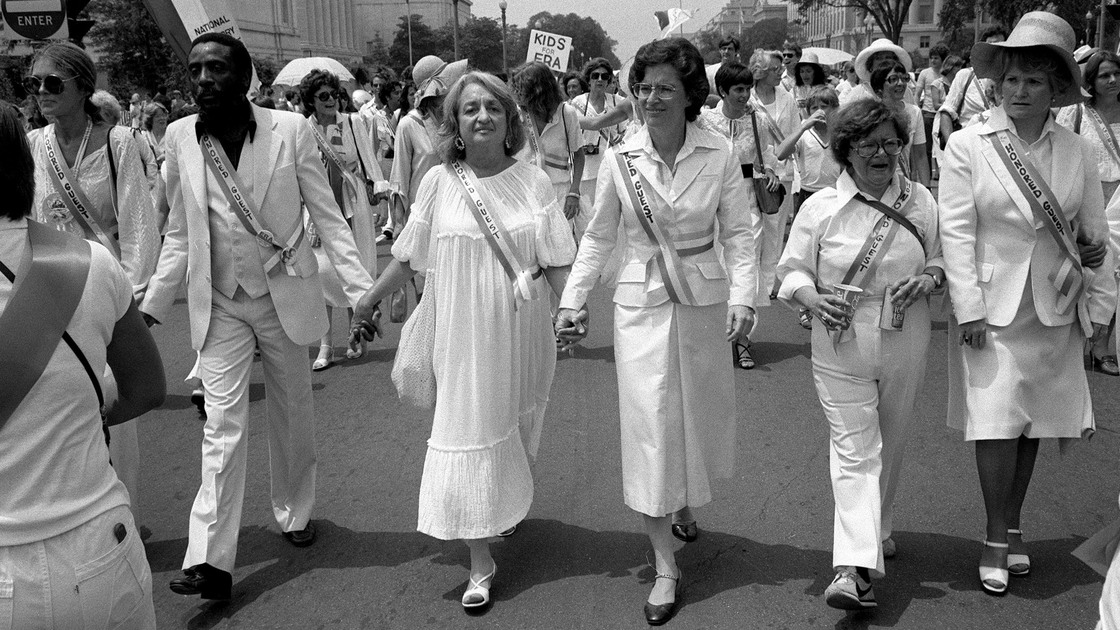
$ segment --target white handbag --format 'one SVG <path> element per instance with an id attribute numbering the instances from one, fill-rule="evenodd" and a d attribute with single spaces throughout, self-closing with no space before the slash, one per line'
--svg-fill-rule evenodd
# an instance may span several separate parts
<path id="1" fill-rule="evenodd" d="M 436 397 L 436 381 L 434 371 L 435 318 L 434 297 L 430 292 L 425 292 L 417 307 L 402 327 L 400 341 L 391 373 L 391 378 L 398 392 L 400 399 L 421 409 L 434 409 Z M 434 288 L 430 283 L 428 288 Z"/>

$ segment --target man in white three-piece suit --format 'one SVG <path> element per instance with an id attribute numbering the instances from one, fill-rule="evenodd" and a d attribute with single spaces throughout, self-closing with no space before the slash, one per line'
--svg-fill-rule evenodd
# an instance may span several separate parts
<path id="1" fill-rule="evenodd" d="M 253 107 L 246 98 L 253 67 L 245 45 L 228 35 L 212 33 L 195 39 L 187 62 L 201 114 L 182 119 L 168 127 L 165 144 L 170 225 L 156 271 L 140 309 L 151 325 L 165 318 L 185 277 L 187 285 L 192 347 L 199 352 L 207 418 L 204 430 L 201 485 L 192 508 L 183 576 L 170 583 L 172 591 L 214 599 L 230 599 L 246 474 L 250 375 L 255 347 L 259 347 L 264 370 L 273 513 L 287 541 L 305 547 L 316 540 L 311 514 L 314 503 L 316 466 L 312 388 L 306 347 L 321 338 L 328 326 L 315 257 L 304 232 L 303 205 L 314 223 L 329 257 L 353 305 L 373 284 L 360 262 L 354 240 L 334 199 L 309 126 L 301 115 Z"/>

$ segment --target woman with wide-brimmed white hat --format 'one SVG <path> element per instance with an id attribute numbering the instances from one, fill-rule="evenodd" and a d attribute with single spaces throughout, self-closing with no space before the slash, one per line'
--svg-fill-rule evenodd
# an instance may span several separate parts
<path id="1" fill-rule="evenodd" d="M 1103 335 L 1116 300 L 1116 283 L 1105 275 L 1085 272 L 1085 267 L 1111 269 L 1102 191 L 1093 147 L 1054 120 L 1050 110 L 1084 100 L 1078 67 L 1071 54 L 1077 40 L 1071 26 L 1053 13 L 1031 12 L 1024 15 L 1006 42 L 975 44 L 971 56 L 977 77 L 993 79 L 1000 104 L 990 110 L 985 120 L 954 133 L 948 142 L 940 183 L 941 234 L 947 278 L 954 311 L 950 333 L 948 422 L 975 443 L 977 467 L 986 513 L 986 538 L 978 567 L 982 589 L 995 595 L 1008 591 L 1009 575 L 1022 576 L 1031 572 L 1030 558 L 1022 539 L 1020 518 L 1041 438 L 1077 439 L 1093 431 L 1095 425 L 1088 383 L 1081 363 L 1085 337 Z"/>
<path id="2" fill-rule="evenodd" d="M 860 81 L 859 85 L 855 86 L 841 97 L 841 106 L 860 99 L 875 99 L 879 98 L 869 86 L 871 73 L 880 66 L 897 61 L 905 67 L 907 72 L 913 72 L 913 64 L 910 55 L 905 49 L 886 38 L 881 38 L 876 40 L 859 52 L 854 61 L 855 71 Z M 916 100 L 912 90 L 908 89 L 904 101 L 914 105 Z"/>

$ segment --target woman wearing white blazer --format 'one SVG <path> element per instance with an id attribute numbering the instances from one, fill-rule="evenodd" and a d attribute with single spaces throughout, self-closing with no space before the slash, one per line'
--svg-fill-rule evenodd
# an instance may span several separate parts
<path id="1" fill-rule="evenodd" d="M 988 119 L 951 135 L 940 180 L 941 237 L 954 313 L 950 342 L 948 424 L 964 430 L 966 440 L 975 441 L 977 466 L 988 520 L 979 573 L 983 589 L 996 595 L 1007 591 L 1009 576 L 1030 573 L 1030 561 L 1020 528 L 1020 516 L 1041 438 L 1079 438 L 1094 427 L 1089 389 L 1081 363 L 1084 337 L 1103 333 L 1115 298 L 1115 283 L 1097 282 L 1082 266 L 1099 266 L 1107 255 L 1108 232 L 1096 161 L 1091 146 L 1054 121 L 1049 110 L 1083 99 L 1075 78 L 1080 74 L 1070 52 L 1075 43 L 1073 28 L 1052 13 L 1026 13 L 1006 43 L 978 43 L 971 53 L 977 77 L 993 79 L 1003 104 L 992 109 Z M 1093 255 L 1078 251 L 1079 243 L 1090 243 Z"/>
<path id="2" fill-rule="evenodd" d="M 679 602 L 680 572 L 674 559 L 673 536 L 689 542 L 698 534 L 690 509 L 712 501 L 710 476 L 730 477 L 734 460 L 736 410 L 732 367 L 722 360 L 728 341 L 742 340 L 753 325 L 757 283 L 757 264 L 750 214 L 755 202 L 736 157 L 725 140 L 694 124 L 709 91 L 701 54 L 687 40 L 671 38 L 648 43 L 638 51 L 628 79 L 648 122 L 632 136 L 606 152 L 599 175 L 595 209 L 561 300 L 556 324 L 558 337 L 568 342 L 585 334 L 581 309 L 615 247 L 620 222 L 627 237 L 615 296 L 614 333 L 619 392 L 624 503 L 641 514 L 654 550 L 656 580 L 644 611 L 650 625 L 661 625 L 672 617 Z M 722 260 L 713 243 L 717 237 L 722 247 Z"/>

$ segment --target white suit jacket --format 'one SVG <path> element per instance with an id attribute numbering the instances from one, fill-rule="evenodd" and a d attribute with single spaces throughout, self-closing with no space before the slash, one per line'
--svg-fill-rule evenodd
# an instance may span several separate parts
<path id="1" fill-rule="evenodd" d="M 615 248 L 620 220 L 626 232 L 626 249 L 613 301 L 623 306 L 656 306 L 670 300 L 657 265 L 648 263 L 658 251 L 639 223 L 628 194 L 629 176 L 620 170 L 615 154 L 628 151 L 634 158 L 634 165 L 653 189 L 649 193 L 654 215 L 671 238 L 713 230 L 722 246 L 723 263 L 717 248 L 691 256 L 680 257 L 684 276 L 700 306 L 726 302 L 754 307 L 757 290 L 757 255 L 750 213 L 758 213 L 751 185 L 743 178 L 738 158 L 733 155 L 726 140 L 690 123 L 687 128 L 685 141 L 677 156 L 675 174 L 660 160 L 645 127 L 619 145 L 607 150 L 599 170 L 594 215 L 585 234 L 559 306 L 578 310 L 597 281 L 601 270 Z"/>
<path id="2" fill-rule="evenodd" d="M 1107 323 L 1115 306 L 1115 283 L 1099 281 L 1110 274 L 1087 273 L 1079 307 L 1060 314 L 1056 310 L 1057 291 L 1048 279 L 1059 259 L 1059 248 L 1034 213 L 988 138 L 999 129 L 1015 133 L 1002 107 L 995 107 L 987 121 L 967 127 L 951 135 L 941 169 L 939 199 L 941 217 L 940 228 L 949 289 L 957 321 L 966 322 L 984 318 L 992 325 L 1007 326 L 1016 314 L 1027 281 L 1032 282 L 1035 309 L 1043 325 L 1058 326 L 1074 322 L 1078 314 L 1099 323 Z M 1076 232 L 1106 243 L 1109 236 L 1096 160 L 1090 144 L 1050 119 L 1042 133 L 1050 135 L 1053 154 L 1051 171 L 1042 173 Z M 1111 270 L 1113 265 L 1111 251 L 1101 269 Z"/>
<path id="3" fill-rule="evenodd" d="M 297 113 L 275 111 L 251 106 L 257 127 L 253 138 L 255 153 L 268 157 L 252 165 L 251 173 L 242 162 L 239 176 L 252 179 L 252 195 L 264 227 L 276 231 L 295 224 L 306 206 L 352 305 L 356 303 L 374 282 L 361 265 L 353 237 L 334 198 L 310 128 L 305 118 Z M 170 207 L 169 227 L 156 271 L 140 310 L 162 321 L 166 317 L 181 283 L 186 278 L 193 349 L 200 350 L 205 340 L 211 316 L 211 256 L 207 196 L 207 169 L 196 131 L 197 114 L 170 124 L 165 137 L 168 200 Z M 307 345 L 320 338 L 327 330 L 324 301 L 315 258 L 307 238 L 302 239 L 294 257 L 302 275 L 296 278 L 282 273 L 267 275 L 268 287 L 284 331 L 296 344 Z M 258 247 L 262 266 L 272 253 L 270 248 Z"/>

